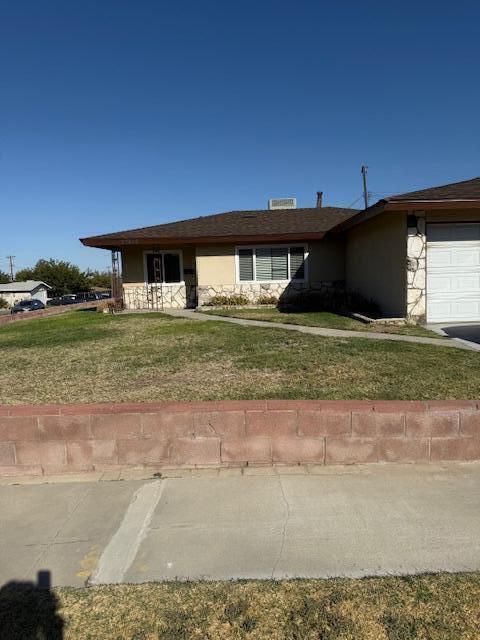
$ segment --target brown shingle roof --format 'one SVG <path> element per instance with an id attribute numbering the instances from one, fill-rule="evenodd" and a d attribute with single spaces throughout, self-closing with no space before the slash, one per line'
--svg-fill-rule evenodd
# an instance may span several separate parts
<path id="1" fill-rule="evenodd" d="M 480 200 L 480 176 L 472 179 L 411 192 L 392 196 L 385 199 L 388 201 L 405 201 L 413 200 L 417 201 L 436 200 Z"/>
<path id="2" fill-rule="evenodd" d="M 422 209 L 431 209 L 440 208 L 461 210 L 466 208 L 479 207 L 480 203 L 480 176 L 472 179 L 392 196 L 384 198 L 360 212 L 356 216 L 339 223 L 338 227 L 333 231 L 340 232 L 359 224 L 387 210 L 406 210 L 415 207 L 415 203 L 420 203 Z"/>
<path id="3" fill-rule="evenodd" d="M 85 245 L 106 248 L 132 244 L 143 244 L 165 242 L 219 242 L 249 240 L 272 240 L 320 238 L 329 230 L 355 215 L 359 210 L 331 207 L 301 208 L 285 210 L 262 210 L 234 211 L 125 231 L 84 238 L 80 241 Z"/>

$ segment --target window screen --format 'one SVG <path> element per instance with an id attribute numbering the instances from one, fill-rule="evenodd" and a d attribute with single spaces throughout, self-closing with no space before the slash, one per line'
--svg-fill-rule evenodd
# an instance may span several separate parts
<path id="1" fill-rule="evenodd" d="M 241 249 L 238 251 L 239 259 L 239 277 L 240 281 L 253 281 L 253 249 Z"/>
<path id="2" fill-rule="evenodd" d="M 258 248 L 256 251 L 256 280 L 284 280 L 288 279 L 288 254 L 286 248 Z"/>
<path id="3" fill-rule="evenodd" d="M 297 247 L 290 247 L 290 278 L 293 280 L 303 280 L 305 275 L 304 254 L 304 247 L 301 246 Z"/>
<path id="4" fill-rule="evenodd" d="M 284 280 L 288 279 L 288 248 L 271 248 L 272 274 L 272 280 Z"/>
<path id="5" fill-rule="evenodd" d="M 272 280 L 272 268 L 271 253 L 270 249 L 266 248 L 257 248 L 256 251 L 256 280 Z"/>

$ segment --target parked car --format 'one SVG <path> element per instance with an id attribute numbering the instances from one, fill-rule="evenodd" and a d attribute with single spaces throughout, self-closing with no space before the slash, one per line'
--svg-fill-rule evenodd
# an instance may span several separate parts
<path id="1" fill-rule="evenodd" d="M 57 306 L 61 305 L 61 299 L 60 297 L 57 297 L 53 298 L 48 298 L 47 301 L 47 305 L 48 307 L 53 306 Z"/>
<path id="2" fill-rule="evenodd" d="M 18 302 L 12 307 L 11 312 L 12 314 L 28 312 L 43 309 L 45 309 L 45 304 L 37 299 L 32 299 L 30 300 L 25 300 Z"/>
<path id="3" fill-rule="evenodd" d="M 48 306 L 59 306 L 82 303 L 82 302 L 99 301 L 110 297 L 110 292 L 82 292 L 81 293 L 71 294 L 65 294 L 59 297 L 49 299 L 47 302 Z"/>
<path id="4" fill-rule="evenodd" d="M 82 293 L 76 294 L 76 302 L 80 302 L 91 301 L 99 300 L 103 299 L 101 293 L 97 292 L 85 292 L 87 293 Z"/>

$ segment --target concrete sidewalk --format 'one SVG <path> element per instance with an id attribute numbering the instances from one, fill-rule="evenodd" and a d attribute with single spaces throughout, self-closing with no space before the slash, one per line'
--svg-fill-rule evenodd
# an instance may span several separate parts
<path id="1" fill-rule="evenodd" d="M 374 340 L 382 340 L 423 344 L 469 350 L 477 350 L 474 346 L 465 341 L 454 338 L 434 338 L 388 333 L 345 330 L 281 323 L 223 316 L 203 313 L 186 309 L 166 309 L 161 312 L 176 317 L 200 321 L 221 321 L 246 326 L 253 326 L 265 328 L 273 328 L 299 332 L 316 336 L 340 338 L 364 338 Z"/>
<path id="2" fill-rule="evenodd" d="M 434 571 L 480 570 L 480 463 L 424 466 L 420 465 L 291 468 L 225 469 L 181 474 L 177 477 L 101 482 L 70 482 L 0 486 L 0 585 L 10 580 L 34 579 L 38 570 L 51 570 L 53 585 L 74 585 L 180 579 L 211 579 L 356 576 Z"/>

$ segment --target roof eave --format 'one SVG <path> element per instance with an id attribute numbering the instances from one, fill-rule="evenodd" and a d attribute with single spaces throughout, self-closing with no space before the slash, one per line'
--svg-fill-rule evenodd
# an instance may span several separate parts
<path id="1" fill-rule="evenodd" d="M 250 234 L 219 236 L 200 236 L 165 238 L 160 237 L 156 238 L 141 237 L 135 238 L 121 238 L 91 237 L 79 239 L 85 247 L 86 246 L 112 250 L 130 246 L 147 246 L 156 245 L 171 246 L 199 244 L 218 244 L 258 242 L 273 242 L 292 241 L 321 240 L 325 235 L 326 232 L 313 232 L 274 234 Z"/>
<path id="2" fill-rule="evenodd" d="M 374 217 L 385 211 L 417 211 L 455 209 L 480 209 L 480 200 L 468 200 L 464 199 L 452 200 L 397 200 L 385 198 L 379 201 L 357 215 L 334 227 L 331 231 L 336 233 L 345 231 Z"/>
<path id="3" fill-rule="evenodd" d="M 451 209 L 472 209 L 480 208 L 480 200 L 469 199 L 419 200 L 398 200 L 390 199 L 386 201 L 385 210 L 414 210 Z"/>

